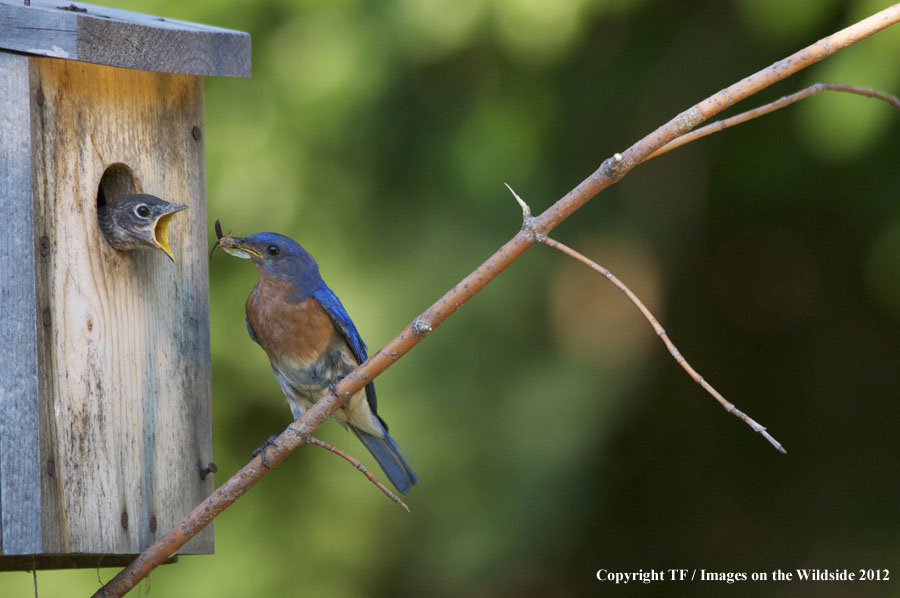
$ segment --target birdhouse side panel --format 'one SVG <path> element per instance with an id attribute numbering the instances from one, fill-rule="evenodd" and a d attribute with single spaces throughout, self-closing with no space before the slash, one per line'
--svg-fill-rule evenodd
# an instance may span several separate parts
<path id="1" fill-rule="evenodd" d="M 34 234 L 31 167 L 30 95 L 28 57 L 0 51 L 0 189 L 0 281 L 0 412 L 0 550 L 4 554 L 31 554 L 41 551 L 40 503 L 40 468 L 38 436 L 38 392 L 36 330 L 39 321 L 35 298 L 35 261 L 38 244 Z"/>
<path id="2" fill-rule="evenodd" d="M 200 469 L 212 460 L 205 177 L 202 136 L 202 82 L 201 77 L 139 71 L 47 58 L 31 58 L 31 84 L 42 100 L 32 111 L 36 227 L 47 242 L 48 254 L 39 267 L 37 301 L 50 315 L 39 340 L 42 462 L 54 461 L 55 476 L 44 476 L 42 491 L 45 552 L 135 553 L 143 550 L 212 491 L 212 476 L 201 478 Z M 117 201 L 124 192 L 146 192 L 190 208 L 171 219 L 167 235 L 177 260 L 174 264 L 162 252 L 140 249 L 120 253 L 107 244 L 98 227 L 97 202 Z M 187 544 L 185 552 L 212 552 L 211 529 Z"/>

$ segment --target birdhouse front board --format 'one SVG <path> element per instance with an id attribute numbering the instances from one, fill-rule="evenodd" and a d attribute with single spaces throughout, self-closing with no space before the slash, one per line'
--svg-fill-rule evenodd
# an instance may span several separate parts
<path id="1" fill-rule="evenodd" d="M 151 17 L 79 3 L 76 10 L 62 10 L 53 3 L 15 4 L 0 0 L 0 141 L 0 265 L 2 269 L 0 373 L 0 570 L 123 564 L 148 547 L 213 490 L 212 455 L 207 222 L 204 167 L 203 74 L 249 75 L 249 35 L 168 20 L 162 28 Z M 166 231 L 175 260 L 150 248 L 119 252 L 107 243 L 98 225 L 98 207 L 136 193 L 146 193 L 189 208 L 173 215 Z M 39 22 L 58 24 L 66 21 L 76 40 L 69 52 L 66 39 L 21 42 Z M 183 553 L 211 553 L 214 539 L 211 525 L 184 547 Z M 216 35 L 228 43 L 217 51 L 243 54 L 233 68 L 221 67 L 222 56 L 203 58 L 215 45 Z M 172 48 L 154 53 L 154 43 L 170 45 L 175 38 L 184 46 L 169 63 L 163 58 Z M 85 28 L 105 31 L 90 49 L 79 40 Z M 115 48 L 131 38 L 127 57 L 115 58 Z M 40 56 L 54 51 L 67 57 Z"/>

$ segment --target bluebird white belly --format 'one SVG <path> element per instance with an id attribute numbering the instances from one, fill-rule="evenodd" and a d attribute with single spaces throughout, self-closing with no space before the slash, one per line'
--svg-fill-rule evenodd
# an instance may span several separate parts
<path id="1" fill-rule="evenodd" d="M 273 372 L 287 399 L 294 419 L 301 417 L 307 409 L 326 393 L 330 387 L 356 367 L 355 361 L 348 354 L 349 349 L 335 347 L 318 360 L 310 363 L 294 360 L 290 361 L 283 359 L 278 363 L 272 363 Z M 348 423 L 377 437 L 382 438 L 385 430 L 372 412 L 366 399 L 366 394 L 363 390 L 355 394 L 348 403 L 333 415 L 343 423 Z"/>

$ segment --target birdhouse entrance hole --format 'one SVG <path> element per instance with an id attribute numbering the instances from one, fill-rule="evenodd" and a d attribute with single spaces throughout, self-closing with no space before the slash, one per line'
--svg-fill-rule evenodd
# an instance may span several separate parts
<path id="1" fill-rule="evenodd" d="M 128 195 L 141 192 L 141 187 L 140 182 L 130 167 L 123 163 L 115 163 L 106 168 L 102 176 L 98 187 L 97 198 L 97 206 L 99 207 L 120 199 Z"/>

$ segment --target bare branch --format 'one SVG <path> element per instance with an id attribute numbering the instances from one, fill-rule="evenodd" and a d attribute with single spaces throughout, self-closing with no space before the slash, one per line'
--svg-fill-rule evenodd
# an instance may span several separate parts
<path id="1" fill-rule="evenodd" d="M 600 192 L 618 181 L 655 151 L 739 101 L 895 23 L 900 20 L 900 4 L 896 4 L 821 40 L 711 96 L 685 111 L 640 140 L 625 151 L 605 160 L 596 171 L 531 222 L 533 230 L 521 230 L 483 263 L 408 325 L 391 341 L 338 383 L 300 418 L 282 432 L 269 452 L 268 461 L 274 468 L 310 436 L 331 415 L 369 382 L 389 367 L 424 338 L 417 324 L 425 323 L 429 331 L 435 328 L 537 242 L 537 235 L 548 233 Z M 262 465 L 259 458 L 254 458 L 208 497 L 180 522 L 95 593 L 96 597 L 122 596 L 153 570 L 174 554 L 178 549 L 266 475 L 270 470 Z"/>
<path id="2" fill-rule="evenodd" d="M 756 432 L 764 436 L 779 452 L 787 454 L 782 445 L 769 434 L 764 427 L 738 409 L 714 388 L 690 365 L 671 340 L 662 326 L 640 299 L 620 280 L 610 271 L 577 251 L 553 239 L 545 237 L 542 242 L 550 247 L 554 248 L 586 265 L 604 276 L 624 294 L 635 305 L 652 327 L 667 348 L 674 359 L 688 374 L 697 383 L 720 403 L 726 411 L 733 414 L 742 420 Z"/>
<path id="3" fill-rule="evenodd" d="M 334 446 L 315 437 L 310 437 L 309 443 L 314 444 L 343 458 L 361 472 L 390 499 L 397 503 L 408 512 L 410 512 L 409 507 L 397 496 L 380 482 L 376 478 L 360 461 Z"/>
<path id="4" fill-rule="evenodd" d="M 668 143 L 648 156 L 647 160 L 651 159 L 708 135 L 722 131 L 726 129 L 780 109 L 800 100 L 824 91 L 836 91 L 856 94 L 880 100 L 892 105 L 900 111 L 900 100 L 896 97 L 873 89 L 834 83 L 820 83 L 812 85 L 802 90 L 772 102 L 732 117 L 715 122 L 690 132 Z"/>

